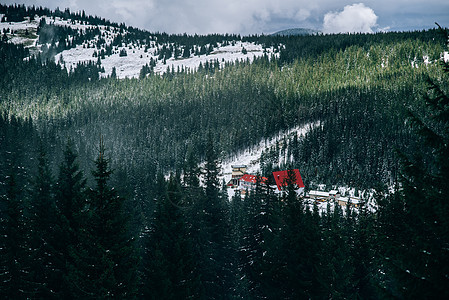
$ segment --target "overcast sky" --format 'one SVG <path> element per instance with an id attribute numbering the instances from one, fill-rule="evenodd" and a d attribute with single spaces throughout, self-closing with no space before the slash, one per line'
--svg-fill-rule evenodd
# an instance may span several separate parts
<path id="1" fill-rule="evenodd" d="M 26 0 L 19 2 L 15 1 L 1 0 L 2 3 L 10 4 L 14 3 L 47 7 L 53 10 L 57 7 L 61 9 L 68 7 L 73 11 L 84 10 L 87 14 L 100 16 L 118 23 L 124 22 L 129 25 L 155 32 L 203 34 L 213 33 L 268 34 L 284 29 L 301 27 L 320 30 L 328 33 L 337 32 L 357 32 L 398 31 L 435 28 L 435 21 L 444 27 L 449 27 L 449 0 L 377 0 L 355 1 L 331 0 L 111 0 L 107 1 L 87 0 Z"/>

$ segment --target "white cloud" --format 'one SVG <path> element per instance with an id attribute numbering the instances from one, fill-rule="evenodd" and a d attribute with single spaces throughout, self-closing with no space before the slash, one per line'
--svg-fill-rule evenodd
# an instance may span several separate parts
<path id="1" fill-rule="evenodd" d="M 310 17 L 311 16 L 311 12 L 309 10 L 305 9 L 299 9 L 295 16 L 295 19 L 299 21 L 303 21 Z"/>
<path id="2" fill-rule="evenodd" d="M 369 33 L 373 33 L 373 27 L 377 25 L 377 16 L 372 9 L 366 6 L 362 3 L 357 4 L 349 5 L 344 7 L 343 11 L 339 12 L 331 12 L 327 13 L 324 17 L 323 32 L 328 33 L 345 33 L 349 32 L 354 33 L 354 32 Z"/>
<path id="3" fill-rule="evenodd" d="M 314 29 L 323 29 L 327 32 L 367 32 L 378 31 L 389 27 L 393 30 L 408 30 L 430 28 L 435 28 L 434 22 L 438 22 L 443 26 L 449 25 L 449 1 L 435 0 L 310 0 L 191 0 L 113 0 L 109 1 L 99 0 L 20 0 L 19 2 L 28 5 L 42 6 L 54 9 L 58 6 L 62 9 L 68 7 L 72 10 L 85 10 L 86 14 L 99 16 L 117 23 L 124 22 L 128 25 L 152 31 L 164 31 L 170 33 L 239 33 L 244 34 L 263 33 L 270 33 L 284 29 L 302 27 Z M 1 0 L 1 4 L 15 4 L 18 0 Z M 363 1 L 365 4 L 352 4 L 357 1 Z"/>

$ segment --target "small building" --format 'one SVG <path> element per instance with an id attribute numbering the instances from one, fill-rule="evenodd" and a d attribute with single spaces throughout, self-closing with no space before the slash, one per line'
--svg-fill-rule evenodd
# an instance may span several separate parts
<path id="1" fill-rule="evenodd" d="M 247 170 L 247 166 L 245 165 L 233 165 L 231 166 L 232 170 L 232 178 L 238 177 L 240 178 L 245 174 Z"/>
<path id="2" fill-rule="evenodd" d="M 266 184 L 268 178 L 255 175 L 245 174 L 239 179 L 239 185 L 241 192 L 245 193 L 247 189 L 248 190 L 253 190 L 255 187 L 258 179 L 260 183 Z"/>
<path id="3" fill-rule="evenodd" d="M 329 191 L 329 197 L 335 199 L 341 196 L 340 195 L 340 194 L 338 190 L 333 190 Z"/>
<path id="4" fill-rule="evenodd" d="M 360 205 L 360 199 L 355 197 L 339 197 L 336 199 L 338 204 L 343 207 L 346 207 L 349 200 L 350 205 L 355 207 L 359 207 Z"/>
<path id="5" fill-rule="evenodd" d="M 279 191 L 285 191 L 287 187 L 289 184 L 293 184 L 295 189 L 298 194 L 302 193 L 304 190 L 304 185 L 302 179 L 302 178 L 298 169 L 294 169 L 292 170 L 288 170 L 273 172 L 273 174 L 277 187 Z"/>
<path id="6" fill-rule="evenodd" d="M 327 201 L 330 197 L 330 193 L 328 192 L 322 191 L 318 191 L 312 190 L 308 192 L 308 198 L 318 201 L 322 202 Z"/>
<path id="7" fill-rule="evenodd" d="M 232 170 L 232 173 L 231 178 L 227 184 L 227 186 L 234 187 L 235 187 L 239 186 L 239 182 L 240 178 L 242 178 L 245 173 L 246 173 L 247 167 L 246 165 L 233 165 L 231 166 Z"/>

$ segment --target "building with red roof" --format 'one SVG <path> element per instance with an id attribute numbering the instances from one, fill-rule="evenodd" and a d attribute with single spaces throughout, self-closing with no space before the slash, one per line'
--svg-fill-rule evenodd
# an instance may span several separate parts
<path id="1" fill-rule="evenodd" d="M 261 184 L 262 183 L 266 184 L 268 178 L 255 175 L 245 174 L 239 179 L 239 184 L 240 188 L 242 191 L 251 190 L 255 188 L 257 180 L 259 180 Z"/>
<path id="2" fill-rule="evenodd" d="M 304 188 L 304 184 L 303 183 L 302 178 L 298 169 L 294 169 L 292 170 L 288 170 L 273 172 L 273 174 L 278 190 L 281 191 L 285 190 L 288 185 L 290 184 L 294 184 L 295 190 L 302 192 Z"/>

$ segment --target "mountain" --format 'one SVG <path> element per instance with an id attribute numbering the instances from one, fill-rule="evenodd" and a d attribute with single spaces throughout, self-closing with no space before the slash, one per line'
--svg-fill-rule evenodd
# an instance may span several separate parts
<path id="1" fill-rule="evenodd" d="M 7 299 L 101 298 L 148 299 L 380 299 L 387 298 L 449 299 L 448 279 L 449 267 L 448 139 L 448 34 L 435 30 L 368 34 L 306 35 L 176 35 L 149 32 L 78 12 L 0 4 L 0 206 L 0 289 Z M 325 199 L 298 197 L 294 178 L 288 178 L 283 193 L 273 191 L 273 172 L 299 169 L 306 190 L 329 190 Z M 236 179 L 243 167 L 233 174 L 232 166 L 246 164 L 251 184 L 240 186 L 246 190 L 230 192 L 225 186 Z"/>
<path id="2" fill-rule="evenodd" d="M 312 29 L 302 28 L 294 28 L 290 29 L 287 29 L 276 32 L 271 35 L 278 36 L 299 36 L 314 35 L 319 33 L 320 31 Z"/>
<path id="3" fill-rule="evenodd" d="M 22 44 L 29 49 L 32 54 L 39 53 L 44 56 L 53 58 L 68 70 L 73 69 L 79 64 L 94 63 L 101 67 L 100 77 L 110 76 L 114 67 L 118 78 L 136 78 L 140 76 L 142 69 L 158 74 L 162 74 L 172 70 L 177 71 L 183 69 L 189 71 L 195 71 L 201 66 L 218 63 L 222 67 L 228 63 L 250 60 L 265 55 L 271 56 L 275 51 L 274 47 L 263 48 L 261 44 L 241 40 L 238 36 L 228 36 L 217 39 L 200 38 L 195 41 L 192 37 L 175 36 L 171 41 L 166 41 L 168 35 L 154 34 L 136 29 L 110 24 L 94 24 L 87 20 L 79 20 L 68 17 L 42 15 L 31 18 L 25 16 L 23 21 L 7 22 L 7 18 L 0 16 L 5 22 L 0 22 L 0 30 L 9 41 L 16 44 Z"/>

